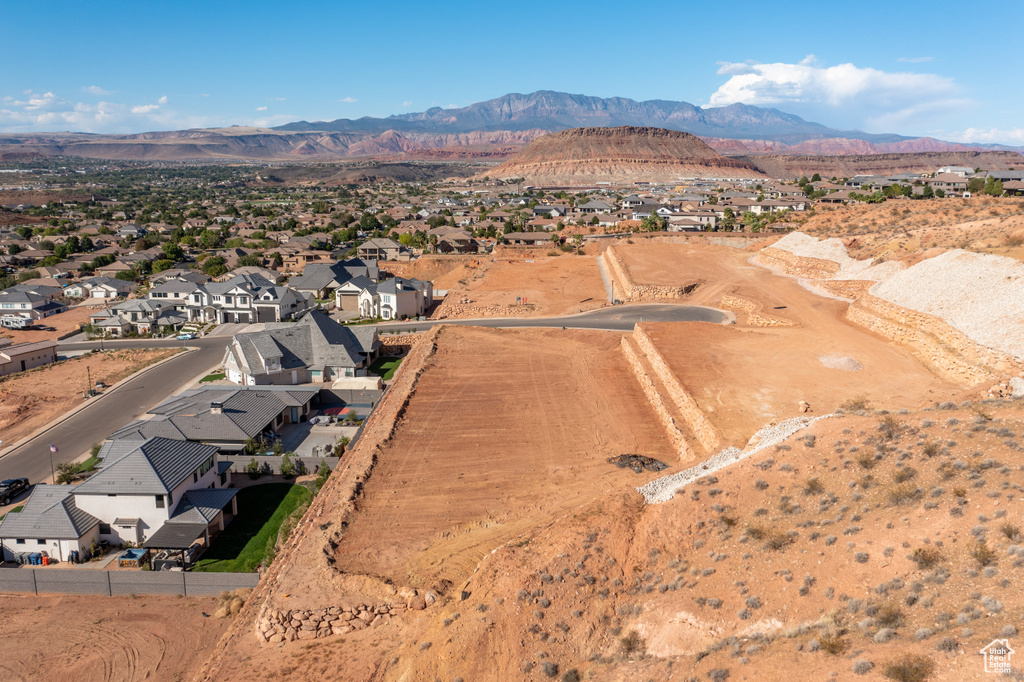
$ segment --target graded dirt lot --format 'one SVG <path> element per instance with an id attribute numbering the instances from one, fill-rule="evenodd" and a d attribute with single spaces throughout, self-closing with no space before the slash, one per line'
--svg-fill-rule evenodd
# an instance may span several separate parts
<path id="1" fill-rule="evenodd" d="M 618 350 L 619 334 L 546 330 L 507 331 L 449 327 L 440 334 L 437 353 L 422 376 L 392 442 L 379 453 L 377 464 L 336 554 L 340 569 L 347 573 L 366 573 L 423 589 L 440 578 L 464 582 L 478 561 L 496 546 L 614 488 L 641 482 L 651 477 L 612 467 L 606 459 L 622 453 L 640 453 L 665 461 L 675 460 L 663 433 Z"/>
<path id="2" fill-rule="evenodd" d="M 385 262 L 380 264 L 382 269 L 396 276 L 431 281 L 435 290 L 446 290 L 456 286 L 459 280 L 470 276 L 483 262 L 481 257 L 474 255 L 429 255 L 423 255 L 411 262 Z"/>
<path id="3" fill-rule="evenodd" d="M 6 446 L 11 446 L 34 431 L 83 402 L 83 394 L 87 388 L 87 366 L 93 383 L 102 382 L 109 386 L 150 364 L 177 353 L 179 349 L 144 349 L 140 348 L 98 352 L 76 357 L 38 368 L 0 378 L 0 438 Z"/>
<path id="4" fill-rule="evenodd" d="M 230 621 L 213 617 L 217 604 L 217 598 L 183 598 L 148 595 L 124 597 L 2 595 L 0 599 L 0 650 L 0 675 L 7 681 L 58 679 L 97 681 L 189 680 L 226 629 Z"/>
<path id="5" fill-rule="evenodd" d="M 57 340 L 58 337 L 70 332 L 75 331 L 83 324 L 88 324 L 90 315 L 107 306 L 101 305 L 84 305 L 71 308 L 64 312 L 39 320 L 34 323 L 37 327 L 53 328 L 54 331 L 43 330 L 39 328 L 22 330 L 12 329 L 0 329 L 0 336 L 5 336 L 11 339 L 12 343 L 26 343 L 47 340 Z"/>
<path id="6" fill-rule="evenodd" d="M 450 289 L 444 312 L 447 317 L 528 316 L 555 316 L 577 313 L 609 305 L 596 259 L 592 256 L 565 255 L 558 256 L 538 256 L 530 258 L 516 258 L 500 257 L 485 263 L 476 271 Z"/>

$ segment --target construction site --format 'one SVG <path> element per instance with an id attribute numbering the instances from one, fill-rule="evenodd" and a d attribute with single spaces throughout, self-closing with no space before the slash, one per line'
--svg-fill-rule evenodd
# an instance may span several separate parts
<path id="1" fill-rule="evenodd" d="M 197 679 L 502 680 L 791 679 L 797 669 L 803 677 L 891 676 L 886 671 L 925 666 L 930 679 L 959 680 L 974 677 L 979 649 L 1016 629 L 1024 604 L 1011 587 L 1019 576 L 1022 430 L 1024 383 L 1024 265 L 1005 256 L 953 249 L 906 261 L 853 258 L 844 240 L 793 233 L 756 240 L 687 236 L 608 239 L 584 255 L 480 264 L 481 277 L 459 270 L 463 282 L 498 299 L 530 283 L 548 315 L 566 311 L 589 296 L 604 307 L 602 269 L 623 305 L 673 301 L 723 311 L 724 323 L 642 321 L 630 331 L 492 328 L 440 325 L 420 335 L 357 445 L 347 453 L 201 671 Z M 540 265 L 549 273 L 565 264 L 572 276 L 536 277 Z M 614 464 L 624 456 L 642 464 L 632 469 Z M 500 274 L 522 271 L 523 282 Z"/>

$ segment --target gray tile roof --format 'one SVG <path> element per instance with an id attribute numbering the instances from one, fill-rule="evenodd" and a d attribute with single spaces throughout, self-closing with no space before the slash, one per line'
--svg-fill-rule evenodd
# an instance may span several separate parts
<path id="1" fill-rule="evenodd" d="M 319 393 L 318 389 L 274 387 L 246 387 L 220 386 L 192 390 L 170 399 L 151 409 L 152 419 L 134 422 L 114 434 L 111 438 L 134 437 L 136 433 L 147 436 L 159 429 L 166 429 L 169 437 L 208 441 L 243 441 L 258 434 L 288 407 L 304 405 Z M 212 402 L 222 403 L 221 414 L 214 414 L 211 409 Z M 181 434 L 174 437 L 171 433 Z"/>
<path id="2" fill-rule="evenodd" d="M 217 516 L 226 505 L 230 503 L 237 493 L 239 489 L 214 489 L 206 488 L 191 490 L 185 493 L 179 501 L 167 523 L 182 523 L 187 524 L 204 523 L 208 524 L 215 520 Z"/>
<path id="3" fill-rule="evenodd" d="M 101 521 L 97 518 L 77 508 L 72 492 L 78 492 L 78 486 L 36 484 L 21 513 L 8 513 L 0 523 L 0 537 L 11 538 L 58 539 L 78 539 Z"/>
<path id="4" fill-rule="evenodd" d="M 280 357 L 282 369 L 338 367 L 355 367 L 363 362 L 362 354 L 370 351 L 379 343 L 372 328 L 356 331 L 339 324 L 327 315 L 318 311 L 312 311 L 296 323 L 266 323 L 264 331 L 239 334 L 233 338 L 232 348 L 252 373 L 261 374 L 265 372 L 264 359 L 271 357 Z"/>
<path id="5" fill-rule="evenodd" d="M 105 462 L 102 469 L 75 489 L 75 494 L 167 494 L 179 485 L 206 461 L 217 453 L 218 447 L 201 443 L 163 438 L 153 438 L 143 442 L 134 449 L 114 461 Z"/>

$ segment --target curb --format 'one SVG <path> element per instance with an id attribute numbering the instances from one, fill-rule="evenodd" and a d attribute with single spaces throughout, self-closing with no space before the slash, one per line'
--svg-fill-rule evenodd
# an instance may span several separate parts
<path id="1" fill-rule="evenodd" d="M 126 377 L 107 389 L 98 396 L 81 404 L 25 437 L 18 442 L 4 449 L 0 454 L 0 460 L 30 441 L 51 430 L 87 407 L 97 402 L 110 393 L 117 390 L 124 384 L 147 372 L 156 368 L 167 362 L 197 350 L 196 348 L 188 348 L 182 353 L 178 353 L 145 367 Z"/>

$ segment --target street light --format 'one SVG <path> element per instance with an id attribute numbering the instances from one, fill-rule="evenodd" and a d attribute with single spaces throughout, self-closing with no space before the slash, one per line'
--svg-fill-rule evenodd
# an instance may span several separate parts
<path id="1" fill-rule="evenodd" d="M 49 459 L 51 470 L 51 483 L 56 484 L 55 476 L 55 472 L 52 458 L 52 454 L 58 452 L 58 448 L 51 443 L 48 448 L 49 452 Z"/>

